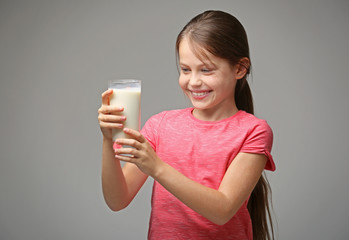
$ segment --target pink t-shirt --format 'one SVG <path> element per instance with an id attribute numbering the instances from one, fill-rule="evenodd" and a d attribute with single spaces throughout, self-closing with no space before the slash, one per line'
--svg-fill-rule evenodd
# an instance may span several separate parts
<path id="1" fill-rule="evenodd" d="M 227 119 L 212 122 L 199 120 L 193 117 L 191 108 L 178 110 L 166 111 L 153 116 L 148 120 L 143 128 L 142 133 L 148 140 L 161 159 L 194 181 L 217 190 L 228 167 L 239 152 L 264 154 L 269 158 L 264 169 L 275 171 L 275 165 L 270 154 L 273 138 L 272 130 L 265 120 L 258 119 L 254 115 L 241 111 Z M 149 229 L 148 238 L 157 240 L 170 239 L 236 239 L 240 240 L 247 239 L 252 239 L 252 227 L 246 200 L 242 206 L 229 222 L 221 226 L 215 224 L 190 209 L 155 181 L 152 196 L 152 208 Z"/>

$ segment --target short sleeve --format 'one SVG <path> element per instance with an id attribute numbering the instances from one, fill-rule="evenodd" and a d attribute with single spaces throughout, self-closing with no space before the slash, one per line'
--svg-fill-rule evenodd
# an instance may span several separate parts
<path id="1" fill-rule="evenodd" d="M 159 127 L 164 116 L 165 116 L 166 112 L 162 112 L 160 113 L 155 115 L 149 118 L 146 122 L 141 131 L 141 133 L 148 141 L 151 145 L 154 150 L 156 151 L 156 148 L 158 140 L 159 132 L 160 128 Z"/>
<path id="2" fill-rule="evenodd" d="M 260 120 L 249 132 L 247 137 L 240 151 L 243 152 L 250 153 L 263 154 L 267 156 L 267 162 L 265 168 L 266 170 L 275 171 L 275 164 L 272 157 L 271 152 L 273 141 L 273 134 L 272 130 L 265 120 Z"/>

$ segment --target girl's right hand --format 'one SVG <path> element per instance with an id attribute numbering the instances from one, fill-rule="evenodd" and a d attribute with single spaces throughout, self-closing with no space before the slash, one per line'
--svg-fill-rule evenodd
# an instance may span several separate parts
<path id="1" fill-rule="evenodd" d="M 126 119 L 126 117 L 122 115 L 123 109 L 124 111 L 123 107 L 114 106 L 110 106 L 110 96 L 112 95 L 113 91 L 112 89 L 108 89 L 108 90 L 102 93 L 102 104 L 100 108 L 98 110 L 98 119 L 100 127 L 101 130 L 104 138 L 108 140 L 112 140 L 112 129 L 123 129 L 124 125 L 123 123 Z"/>

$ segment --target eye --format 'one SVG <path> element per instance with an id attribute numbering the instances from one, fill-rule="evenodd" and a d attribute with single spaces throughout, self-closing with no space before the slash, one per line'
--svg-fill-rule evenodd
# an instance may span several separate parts
<path id="1" fill-rule="evenodd" d="M 190 69 L 185 67 L 182 67 L 181 70 L 183 73 L 187 73 L 190 72 Z"/>
<path id="2" fill-rule="evenodd" d="M 202 68 L 201 71 L 203 74 L 211 74 L 213 71 L 213 69 L 211 68 L 204 67 L 206 68 Z"/>

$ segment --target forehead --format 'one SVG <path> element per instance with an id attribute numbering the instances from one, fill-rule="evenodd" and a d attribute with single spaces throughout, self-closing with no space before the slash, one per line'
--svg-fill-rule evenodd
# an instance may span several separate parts
<path id="1" fill-rule="evenodd" d="M 215 59 L 219 59 L 218 58 L 208 51 L 202 46 L 189 39 L 188 37 L 184 37 L 181 42 L 180 42 L 178 51 L 179 57 L 180 62 L 184 60 L 191 58 L 195 58 L 202 63 L 213 63 Z"/>

